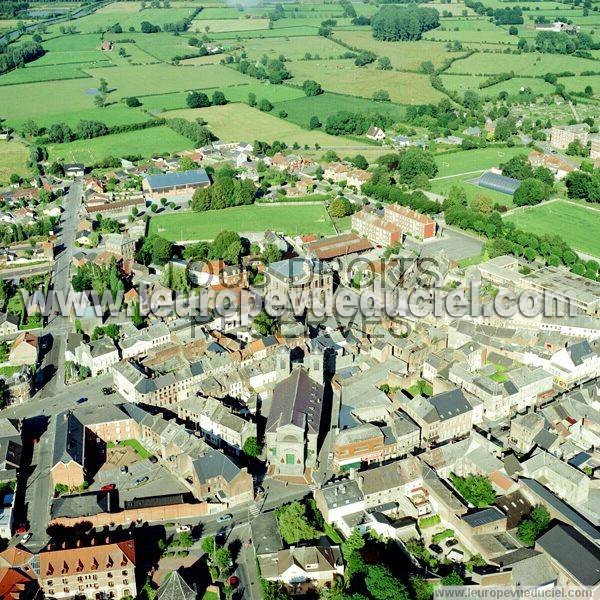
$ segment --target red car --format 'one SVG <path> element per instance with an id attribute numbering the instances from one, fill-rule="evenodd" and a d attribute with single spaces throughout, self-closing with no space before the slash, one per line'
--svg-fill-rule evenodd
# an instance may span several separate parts
<path id="1" fill-rule="evenodd" d="M 16 533 L 18 534 L 22 534 L 27 533 L 28 529 L 29 529 L 27 525 L 23 524 L 22 524 L 16 529 Z"/>
<path id="2" fill-rule="evenodd" d="M 112 491 L 116 488 L 116 485 L 114 483 L 110 483 L 110 484 L 105 485 L 100 488 L 100 491 L 105 491 L 103 492 Z"/>
<path id="3" fill-rule="evenodd" d="M 233 575 L 229 577 L 228 582 L 230 586 L 234 588 L 238 586 L 239 582 L 239 580 L 237 576 Z"/>

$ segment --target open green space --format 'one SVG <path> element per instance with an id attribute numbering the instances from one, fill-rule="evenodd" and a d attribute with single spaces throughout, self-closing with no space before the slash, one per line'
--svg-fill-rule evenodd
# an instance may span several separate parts
<path id="1" fill-rule="evenodd" d="M 438 173 L 436 178 L 440 178 L 445 177 L 485 170 L 493 167 L 497 167 L 517 154 L 527 153 L 528 149 L 520 147 L 507 148 L 505 147 L 489 147 L 478 149 L 445 153 L 437 155 L 435 159 L 438 166 Z"/>
<path id="2" fill-rule="evenodd" d="M 88 74 L 82 70 L 79 64 L 61 64 L 38 67 L 28 66 L 8 72 L 0 76 L 0 86 L 37 82 L 41 82 L 67 79 L 89 78 Z"/>
<path id="3" fill-rule="evenodd" d="M 134 439 L 130 439 L 126 440 L 123 440 L 117 443 L 109 442 L 106 447 L 110 448 L 120 446 L 127 446 L 132 448 L 140 458 L 145 459 L 149 458 L 154 455 L 146 449 L 138 440 Z"/>
<path id="4" fill-rule="evenodd" d="M 311 116 L 317 116 L 323 124 L 328 117 L 342 110 L 373 114 L 388 114 L 396 121 L 402 120 L 405 112 L 403 107 L 396 104 L 379 102 L 350 96 L 326 92 L 315 97 L 307 97 L 303 94 L 295 99 L 281 101 L 276 103 L 273 111 L 276 115 L 280 110 L 284 110 L 288 115 L 287 119 L 303 127 L 308 127 Z"/>
<path id="5" fill-rule="evenodd" d="M 224 141 L 237 141 L 242 138 L 250 140 L 258 139 L 264 141 L 271 142 L 277 140 L 285 141 L 290 147 L 295 141 L 302 146 L 306 144 L 312 147 L 317 143 L 323 148 L 334 148 L 357 147 L 356 140 L 328 135 L 317 130 L 311 131 L 303 129 L 297 125 L 241 103 L 195 109 L 186 109 L 168 112 L 160 116 L 167 118 L 183 117 L 191 121 L 199 117 L 205 120 L 210 128 L 218 138 Z"/>
<path id="6" fill-rule="evenodd" d="M 14 140 L 8 141 L 4 140 L 0 140 L 0 185 L 5 185 L 9 183 L 10 175 L 15 173 L 23 177 L 28 176 L 30 172 L 26 165 L 29 155 L 28 148 L 20 142 Z"/>
<path id="7" fill-rule="evenodd" d="M 293 60 L 304 59 L 308 53 L 314 58 L 318 57 L 323 59 L 332 58 L 338 58 L 348 50 L 326 38 L 319 36 L 299 36 L 294 39 L 293 43 L 286 39 L 281 37 L 273 38 L 259 38 L 247 39 L 240 42 L 232 40 L 231 44 L 239 47 L 252 59 L 259 59 L 265 54 L 271 58 L 276 58 L 282 54 L 289 60 Z"/>
<path id="8" fill-rule="evenodd" d="M 536 234 L 559 234 L 574 248 L 585 253 L 600 257 L 600 238 L 598 234 L 600 222 L 600 210 L 582 205 L 562 200 L 557 200 L 544 203 L 536 206 L 519 209 L 504 218 L 513 223 L 518 227 Z"/>
<path id="9" fill-rule="evenodd" d="M 139 155 L 147 157 L 160 153 L 169 153 L 193 148 L 192 142 L 166 126 L 161 126 L 143 130 L 111 135 L 85 140 L 78 140 L 63 144 L 48 145 L 49 156 L 51 160 L 62 159 L 69 162 L 82 162 L 89 165 L 95 163 L 104 158 L 112 156 L 117 157 L 129 155 Z"/>
<path id="10" fill-rule="evenodd" d="M 294 82 L 300 84 L 307 79 L 314 79 L 320 83 L 325 90 L 345 94 L 371 98 L 374 92 L 378 90 L 384 90 L 388 92 L 391 100 L 403 104 L 420 104 L 424 102 L 437 102 L 444 96 L 432 87 L 428 76 L 422 74 L 379 70 L 372 65 L 358 69 L 351 58 L 346 60 L 332 60 L 298 61 L 289 63 L 288 68 L 294 77 Z"/>
<path id="11" fill-rule="evenodd" d="M 491 198 L 493 204 L 497 203 L 508 208 L 513 208 L 513 203 L 512 196 L 493 190 L 481 187 L 472 181 L 479 177 L 480 172 L 466 175 L 458 175 L 453 177 L 431 181 L 431 191 L 438 194 L 447 195 L 450 189 L 454 186 L 461 187 L 464 191 L 468 202 L 471 202 L 475 196 L 485 196 Z"/>
<path id="12" fill-rule="evenodd" d="M 320 204 L 296 206 L 272 204 L 235 207 L 217 211 L 172 213 L 153 217 L 150 222 L 149 233 L 157 233 L 172 241 L 212 240 L 222 231 L 227 230 L 242 233 L 261 232 L 267 229 L 291 235 L 310 233 L 329 235 L 335 233 L 333 225 L 325 207 Z"/>

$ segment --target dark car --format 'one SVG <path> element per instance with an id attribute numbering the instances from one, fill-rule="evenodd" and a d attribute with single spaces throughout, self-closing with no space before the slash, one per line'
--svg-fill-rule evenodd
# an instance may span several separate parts
<path id="1" fill-rule="evenodd" d="M 86 397 L 82 397 L 77 400 L 77 404 L 81 404 L 87 402 L 88 398 Z"/>
<path id="2" fill-rule="evenodd" d="M 446 547 L 450 548 L 458 544 L 458 540 L 454 539 L 450 539 L 445 542 Z"/>
<path id="3" fill-rule="evenodd" d="M 437 544 L 432 544 L 428 546 L 430 547 L 429 548 L 433 553 L 437 554 L 441 554 L 444 552 L 443 551 L 442 547 Z"/>
<path id="4" fill-rule="evenodd" d="M 105 395 L 110 395 L 114 393 L 114 392 L 113 388 L 109 387 L 103 387 L 102 389 L 102 393 Z"/>

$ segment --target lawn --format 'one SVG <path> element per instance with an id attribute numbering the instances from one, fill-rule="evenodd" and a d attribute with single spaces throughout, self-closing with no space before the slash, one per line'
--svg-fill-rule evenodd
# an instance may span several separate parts
<path id="1" fill-rule="evenodd" d="M 471 181 L 479 176 L 476 174 L 470 174 L 468 175 L 461 175 L 449 178 L 434 180 L 431 183 L 431 191 L 438 194 L 447 195 L 451 187 L 455 186 L 460 187 L 464 190 L 468 201 L 471 202 L 476 195 L 487 196 L 494 202 L 512 209 L 513 205 L 512 196 L 489 189 L 480 187 Z"/>
<path id="2" fill-rule="evenodd" d="M 153 454 L 143 447 L 139 441 L 135 439 L 129 439 L 127 440 L 123 440 L 117 443 L 109 442 L 107 445 L 108 448 L 119 446 L 128 446 L 132 448 L 142 459 L 150 458 Z"/>
<path id="3" fill-rule="evenodd" d="M 327 117 L 341 110 L 373 114 L 390 114 L 395 121 L 400 121 L 404 116 L 404 108 L 396 104 L 377 102 L 370 100 L 326 92 L 320 95 L 312 97 L 307 97 L 303 94 L 298 98 L 275 103 L 274 111 L 275 115 L 281 110 L 285 110 L 288 114 L 287 119 L 303 127 L 307 127 L 312 116 L 318 116 L 321 122 L 325 123 Z"/>
<path id="4" fill-rule="evenodd" d="M 514 223 L 518 227 L 536 234 L 559 234 L 575 249 L 595 256 L 600 258 L 600 238 L 598 234 L 600 222 L 600 210 L 562 200 L 557 200 L 520 210 L 504 217 L 509 221 Z"/>
<path id="5" fill-rule="evenodd" d="M 486 81 L 487 76 L 478 76 L 445 74 L 440 76 L 444 85 L 448 90 L 463 93 L 467 90 L 472 90 L 482 96 L 496 97 L 501 91 L 505 91 L 511 95 L 518 94 L 521 88 L 531 88 L 535 93 L 544 94 L 548 94 L 554 92 L 554 87 L 541 79 L 533 78 L 522 78 L 516 77 L 482 89 L 478 87 L 480 82 Z"/>
<path id="6" fill-rule="evenodd" d="M 296 206 L 273 204 L 236 207 L 217 211 L 172 213 L 151 218 L 149 232 L 158 234 L 172 241 L 210 240 L 215 238 L 221 231 L 228 230 L 240 233 L 262 232 L 267 229 L 290 235 L 309 233 L 328 235 L 336 233 L 325 207 L 321 204 L 315 204 Z"/>
<path id="7" fill-rule="evenodd" d="M 160 116 L 166 118 L 181 117 L 191 120 L 200 117 L 207 121 L 209 127 L 222 141 L 238 141 L 242 138 L 250 140 L 257 139 L 270 142 L 276 140 L 284 141 L 290 145 L 296 142 L 302 146 L 306 144 L 313 146 L 317 143 L 322 147 L 342 148 L 357 145 L 357 141 L 346 138 L 333 136 L 317 131 L 306 130 L 294 124 L 268 113 L 262 112 L 243 103 L 234 103 L 223 106 L 216 106 L 199 109 L 186 109 L 168 112 Z"/>
<path id="8" fill-rule="evenodd" d="M 53 160 L 60 158 L 72 162 L 82 162 L 88 165 L 110 156 L 117 157 L 128 155 L 140 155 L 147 157 L 160 153 L 168 153 L 193 148 L 192 142 L 176 133 L 166 126 L 161 126 L 143 130 L 105 136 L 88 140 L 79 140 L 63 144 L 48 145 L 49 156 Z"/>
<path id="9" fill-rule="evenodd" d="M 14 173 L 24 176 L 28 176 L 30 172 L 26 165 L 29 155 L 29 151 L 25 145 L 15 140 L 8 141 L 0 140 L 0 186 L 10 183 L 9 182 L 10 175 Z"/>
<path id="10" fill-rule="evenodd" d="M 567 77 L 559 79 L 559 83 L 564 84 L 566 89 L 571 92 L 582 93 L 587 86 L 591 86 L 596 98 L 600 97 L 600 74 L 595 76 Z M 600 68 L 594 70 L 598 71 Z"/>
<path id="11" fill-rule="evenodd" d="M 442 154 L 436 156 L 436 162 L 439 170 L 436 178 L 453 176 L 465 173 L 478 172 L 489 169 L 507 161 L 515 155 L 523 153 L 527 154 L 530 150 L 521 147 L 505 148 L 489 147 L 486 148 Z"/>
<path id="12" fill-rule="evenodd" d="M 134 41 L 137 47 L 142 51 L 156 60 L 165 61 L 170 61 L 174 56 L 179 55 L 181 56 L 195 53 L 198 49 L 189 45 L 188 41 L 190 36 L 183 35 L 175 36 L 171 33 L 163 32 L 152 34 L 132 33 L 128 32 L 125 34 L 106 34 L 105 38 L 117 43 L 116 46 L 118 53 L 119 40 L 125 39 Z M 110 53 L 111 57 L 115 54 L 115 49 Z"/>
<path id="13" fill-rule="evenodd" d="M 374 91 L 383 90 L 388 92 L 391 100 L 403 104 L 419 104 L 438 101 L 444 96 L 432 87 L 428 76 L 419 74 L 377 70 L 373 65 L 360 68 L 354 64 L 354 60 L 334 60 L 298 61 L 289 63 L 288 67 L 294 78 L 294 82 L 300 84 L 307 79 L 315 79 L 328 91 L 371 98 Z"/>
<path id="14" fill-rule="evenodd" d="M 370 30 L 361 31 L 336 31 L 333 39 L 338 39 L 354 47 L 371 51 L 380 56 L 388 56 L 394 68 L 405 70 L 418 70 L 422 62 L 426 60 L 433 62 L 436 67 L 441 66 L 446 59 L 458 56 L 454 53 L 449 53 L 445 48 L 443 43 L 422 41 L 414 42 L 385 42 L 374 39 Z"/>

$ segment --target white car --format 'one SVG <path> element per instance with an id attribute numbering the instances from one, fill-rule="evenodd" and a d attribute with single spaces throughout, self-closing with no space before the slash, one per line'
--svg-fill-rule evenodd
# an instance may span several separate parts
<path id="1" fill-rule="evenodd" d="M 217 518 L 217 523 L 221 523 L 226 522 L 232 519 L 232 515 L 230 514 L 226 514 Z"/>
<path id="2" fill-rule="evenodd" d="M 176 528 L 176 532 L 178 533 L 187 532 L 191 531 L 191 527 L 188 525 L 180 525 Z"/>
<path id="3" fill-rule="evenodd" d="M 32 533 L 29 532 L 22 536 L 21 543 L 25 543 L 32 537 Z"/>

